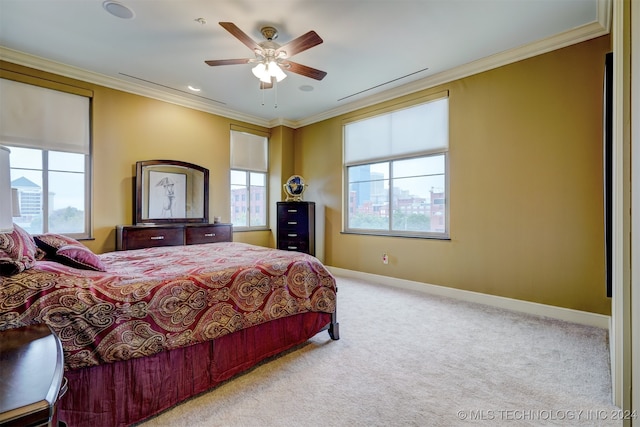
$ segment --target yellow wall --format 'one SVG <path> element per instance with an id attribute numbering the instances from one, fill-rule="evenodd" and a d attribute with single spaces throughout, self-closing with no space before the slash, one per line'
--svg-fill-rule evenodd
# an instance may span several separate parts
<path id="1" fill-rule="evenodd" d="M 304 197 L 317 203 L 318 256 L 326 265 L 599 313 L 610 314 L 610 302 L 604 295 L 601 114 L 604 53 L 609 50 L 609 37 L 603 37 L 460 80 L 354 113 L 358 114 L 446 88 L 450 95 L 450 203 L 451 241 L 446 241 L 342 234 L 342 118 L 338 117 L 295 130 L 284 127 L 271 128 L 270 151 L 270 231 L 234 233 L 234 240 L 275 247 L 275 202 L 282 199 L 282 182 L 293 173 L 301 174 L 310 185 Z M 93 139 L 93 215 L 95 240 L 84 242 L 97 253 L 115 249 L 115 225 L 132 223 L 133 180 L 136 160 L 169 159 L 195 163 L 210 169 L 210 216 L 221 216 L 223 221 L 229 221 L 229 131 L 231 124 L 256 127 L 211 114 L 2 62 L 0 67 L 94 90 Z M 384 266 L 381 261 L 382 252 L 390 254 L 390 263 Z"/>
<path id="2" fill-rule="evenodd" d="M 6 62 L 0 62 L 0 77 L 7 70 L 73 85 L 93 90 L 93 193 L 93 208 L 94 240 L 82 241 L 95 252 L 100 253 L 115 250 L 115 228 L 117 224 L 133 224 L 133 204 L 135 163 L 140 160 L 163 159 L 178 160 L 194 163 L 209 169 L 210 175 L 210 192 L 209 217 L 220 216 L 224 222 L 230 219 L 229 166 L 229 132 L 232 124 L 269 132 L 267 129 L 164 102 L 38 71 Z M 251 233 L 234 233 L 234 240 L 257 244 L 268 245 L 270 233 L 265 232 Z"/>
<path id="3" fill-rule="evenodd" d="M 607 36 L 459 80 L 393 101 L 308 126 L 296 131 L 295 166 L 310 185 L 305 197 L 324 206 L 325 264 L 337 267 L 610 315 L 610 300 L 606 298 L 604 285 L 602 151 L 602 90 L 604 55 L 611 46 Z M 420 95 L 447 89 L 450 101 L 450 241 L 342 234 L 342 121 L 344 117 L 376 109 Z M 390 254 L 390 264 L 384 265 L 381 261 L 382 252 Z"/>

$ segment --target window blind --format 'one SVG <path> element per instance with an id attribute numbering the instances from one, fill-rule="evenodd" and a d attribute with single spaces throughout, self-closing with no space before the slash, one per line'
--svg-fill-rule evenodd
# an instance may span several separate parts
<path id="1" fill-rule="evenodd" d="M 231 130 L 230 142 L 231 140 L 230 149 L 231 155 L 230 164 L 232 169 L 239 169 L 260 172 L 268 172 L 268 138 L 266 137 L 239 131 Z"/>
<path id="2" fill-rule="evenodd" d="M 90 146 L 90 99 L 86 97 L 33 85 L 6 79 L 0 79 L 0 140 L 8 145 L 76 153 L 89 154 Z"/>
<path id="3" fill-rule="evenodd" d="M 448 149 L 448 98 L 442 98 L 433 101 L 346 124 L 344 128 L 344 161 L 347 166 L 365 162 L 372 162 L 415 155 L 422 155 Z"/>

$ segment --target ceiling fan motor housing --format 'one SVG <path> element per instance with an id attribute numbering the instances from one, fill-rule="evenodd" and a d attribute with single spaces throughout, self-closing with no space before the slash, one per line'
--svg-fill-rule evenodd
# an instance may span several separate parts
<path id="1" fill-rule="evenodd" d="M 266 26 L 261 28 L 261 32 L 264 37 L 268 40 L 273 40 L 277 38 L 278 37 L 278 33 L 276 29 L 276 28 L 270 26 Z"/>

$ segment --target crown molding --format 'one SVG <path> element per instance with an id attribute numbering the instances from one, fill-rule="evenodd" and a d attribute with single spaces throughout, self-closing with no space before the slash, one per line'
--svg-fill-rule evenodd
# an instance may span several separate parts
<path id="1" fill-rule="evenodd" d="M 601 36 L 610 33 L 611 21 L 612 0 L 597 0 L 597 16 L 594 22 L 576 28 L 536 42 L 506 51 L 388 90 L 297 121 L 281 118 L 270 121 L 262 118 L 241 113 L 227 108 L 196 100 L 189 97 L 147 87 L 131 82 L 92 72 L 10 49 L 0 46 L 0 59 L 32 68 L 126 92 L 194 109 L 264 127 L 286 126 L 294 129 L 325 120 L 363 108 L 479 73 Z"/>
<path id="2" fill-rule="evenodd" d="M 608 34 L 610 30 L 611 14 L 611 0 L 598 0 L 597 20 L 593 22 L 533 43 L 498 53 L 425 78 L 344 105 L 293 123 L 290 127 L 296 128 L 305 126 L 396 98 L 480 73 L 575 44 Z"/>
<path id="3" fill-rule="evenodd" d="M 283 118 L 278 118 L 270 121 L 267 127 L 271 128 L 279 126 L 284 126 L 295 129 L 296 128 L 301 127 L 298 121 L 291 120 Z"/>
<path id="4" fill-rule="evenodd" d="M 270 122 L 265 119 L 241 113 L 224 107 L 201 101 L 183 95 L 170 93 L 165 90 L 160 90 L 143 86 L 139 84 L 115 78 L 46 59 L 0 46 L 0 59 L 20 65 L 102 86 L 166 102 L 202 111 L 264 127 L 270 127 Z"/>

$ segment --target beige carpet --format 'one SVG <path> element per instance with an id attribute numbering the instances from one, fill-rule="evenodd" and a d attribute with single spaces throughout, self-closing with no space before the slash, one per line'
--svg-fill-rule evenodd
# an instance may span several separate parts
<path id="1" fill-rule="evenodd" d="M 612 405 L 607 331 L 600 329 L 414 292 L 338 277 L 338 311 L 341 339 L 333 342 L 324 331 L 304 345 L 227 382 L 217 388 L 173 408 L 141 424 L 145 427 L 164 426 L 440 426 L 473 426 L 477 425 L 540 426 L 621 426 L 621 422 L 614 421 L 616 407 Z"/>

